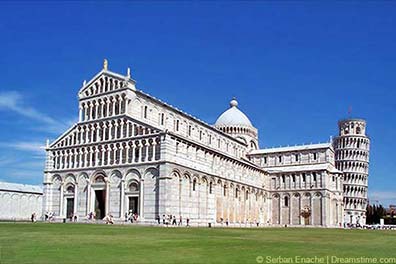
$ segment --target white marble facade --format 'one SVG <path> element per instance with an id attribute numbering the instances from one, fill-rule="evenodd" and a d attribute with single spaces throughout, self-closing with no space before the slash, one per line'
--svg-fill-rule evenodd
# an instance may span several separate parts
<path id="1" fill-rule="evenodd" d="M 139 214 L 141 222 L 154 223 L 156 217 L 168 214 L 190 218 L 192 224 L 218 223 L 222 221 L 240 225 L 258 222 L 262 225 L 297 225 L 338 226 L 344 222 L 344 208 L 343 183 L 345 175 L 336 165 L 335 151 L 332 143 L 272 149 L 259 149 L 258 132 L 244 113 L 239 110 L 237 100 L 230 101 L 230 108 L 224 112 L 213 126 L 202 121 L 137 89 L 129 71 L 126 76 L 109 71 L 106 63 L 103 69 L 79 90 L 79 121 L 56 140 L 47 146 L 47 158 L 44 176 L 44 188 L 43 211 L 54 212 L 59 219 L 77 214 L 80 219 L 93 211 L 99 219 L 108 213 L 121 220 L 127 211 L 131 210 Z M 306 209 L 311 213 L 308 217 L 302 217 L 301 212 Z"/>

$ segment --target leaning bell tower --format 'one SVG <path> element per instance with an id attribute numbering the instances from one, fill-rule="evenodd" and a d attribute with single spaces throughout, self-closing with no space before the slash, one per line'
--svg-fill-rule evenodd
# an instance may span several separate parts
<path id="1" fill-rule="evenodd" d="M 369 156 L 370 144 L 370 140 L 366 133 L 366 121 L 362 119 L 345 119 L 338 122 L 339 130 L 339 135 L 334 138 L 333 144 L 334 144 L 336 168 L 343 172 L 343 181 L 344 223 L 366 225 L 366 214 L 368 183 Z"/>

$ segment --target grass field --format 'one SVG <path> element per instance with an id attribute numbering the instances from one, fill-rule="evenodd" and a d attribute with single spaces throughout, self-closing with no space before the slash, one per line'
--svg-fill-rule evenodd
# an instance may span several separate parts
<path id="1" fill-rule="evenodd" d="M 334 255 L 341 257 L 396 257 L 396 231 L 355 230 L 295 228 L 238 229 L 234 228 L 173 228 L 118 225 L 111 226 L 86 224 L 48 224 L 44 223 L 28 224 L 0 223 L 0 263 L 153 263 L 268 263 L 268 256 L 275 258 L 272 263 L 276 263 L 276 257 L 280 256 L 284 258 L 297 256 L 310 257 L 322 257 Z M 257 262 L 258 255 L 264 258 Z"/>

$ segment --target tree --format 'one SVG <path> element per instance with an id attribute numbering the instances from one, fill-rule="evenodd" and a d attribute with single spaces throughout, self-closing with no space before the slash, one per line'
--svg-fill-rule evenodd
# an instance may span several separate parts
<path id="1" fill-rule="evenodd" d="M 366 223 L 369 224 L 379 224 L 381 218 L 385 218 L 386 216 L 386 210 L 381 204 L 377 205 L 372 205 L 368 204 L 366 210 Z"/>

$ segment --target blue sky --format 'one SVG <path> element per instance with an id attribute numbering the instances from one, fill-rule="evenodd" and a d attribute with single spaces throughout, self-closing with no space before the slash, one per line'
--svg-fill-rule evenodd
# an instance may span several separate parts
<path id="1" fill-rule="evenodd" d="M 393 153 L 396 148 L 394 133 L 396 118 L 395 88 L 396 74 L 396 2 L 348 2 L 324 3 L 283 1 L 279 3 L 273 2 L 128 2 L 99 2 L 51 4 L 47 2 L 0 3 L 0 180 L 36 184 L 41 184 L 44 159 L 43 147 L 47 138 L 52 140 L 78 119 L 77 93 L 84 79 L 88 80 L 101 69 L 103 59 L 108 58 L 110 70 L 124 74 L 129 66 L 138 88 L 212 124 L 227 107 L 231 97 L 237 96 L 240 107 L 259 130 L 261 147 L 323 142 L 337 134 L 337 121 L 347 116 L 348 107 L 352 106 L 352 116 L 364 118 L 368 120 L 368 132 L 372 140 L 369 185 L 369 195 L 372 201 L 378 200 L 385 204 L 396 203 L 395 177 L 396 165 Z"/>

